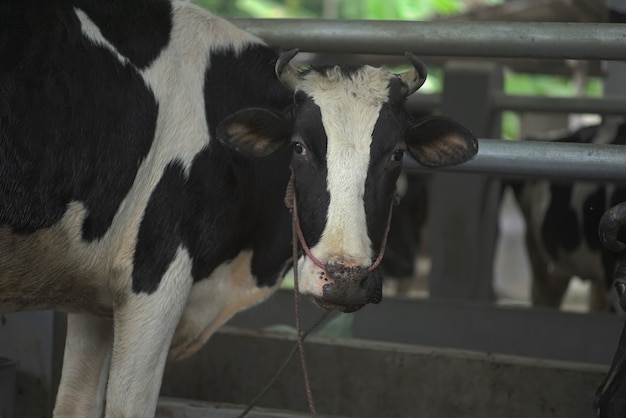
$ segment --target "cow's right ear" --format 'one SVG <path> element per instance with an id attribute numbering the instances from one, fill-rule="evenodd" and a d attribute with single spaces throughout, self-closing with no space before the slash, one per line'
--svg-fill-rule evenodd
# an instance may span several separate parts
<path id="1" fill-rule="evenodd" d="M 417 121 L 413 121 L 408 129 L 406 141 L 409 152 L 419 163 L 428 167 L 441 167 L 459 164 L 469 160 L 475 156 L 478 150 L 478 142 L 473 133 L 457 122 L 444 116 L 428 116 Z"/>
<path id="2" fill-rule="evenodd" d="M 270 155 L 289 142 L 291 137 L 292 123 L 287 113 L 280 113 L 266 108 L 247 108 L 230 115 L 220 122 L 216 130 L 216 135 L 218 140 L 229 147 L 249 157 L 262 157 Z"/>

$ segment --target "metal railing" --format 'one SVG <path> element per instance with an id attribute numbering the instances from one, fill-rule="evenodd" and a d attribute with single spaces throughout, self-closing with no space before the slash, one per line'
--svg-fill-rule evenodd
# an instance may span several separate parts
<path id="1" fill-rule="evenodd" d="M 626 115 L 626 97 L 617 96 L 600 98 L 580 97 L 545 97 L 510 95 L 497 91 L 491 93 L 491 99 L 494 109 L 504 111 L 557 113 L 588 113 L 604 115 Z M 441 94 L 423 94 L 417 93 L 409 98 L 407 105 L 410 110 L 417 111 L 429 111 L 440 107 L 442 102 Z"/>
<path id="2" fill-rule="evenodd" d="M 489 57 L 522 58 L 626 60 L 626 25 L 601 23 L 578 23 L 474 22 L 445 21 L 437 22 L 337 20 L 310 19 L 231 19 L 235 25 L 264 39 L 267 43 L 287 49 L 296 48 L 309 52 L 344 52 L 389 55 L 399 55 L 407 51 L 426 56 Z"/>
<path id="3" fill-rule="evenodd" d="M 462 22 L 455 21 L 437 22 L 322 20 L 318 19 L 231 19 L 235 25 L 263 39 L 269 44 L 285 49 L 296 48 L 308 52 L 361 53 L 387 55 L 395 55 L 410 51 L 420 56 L 447 56 L 492 58 L 497 57 L 514 58 L 626 60 L 626 25 L 601 23 Z M 443 170 L 517 176 L 534 176 L 575 180 L 626 181 L 626 147 L 611 145 L 553 143 L 534 141 L 506 141 L 481 138 L 479 154 L 472 161 Z M 621 97 L 607 98 L 547 98 L 508 96 L 500 92 L 494 92 L 492 98 L 493 110 L 535 111 L 544 112 L 618 114 L 626 114 L 626 99 Z M 417 95 L 409 100 L 409 107 L 419 110 L 429 110 L 441 106 L 441 95 Z M 405 158 L 406 169 L 426 170 L 411 158 Z"/>
<path id="4" fill-rule="evenodd" d="M 571 180 L 583 180 L 603 182 L 626 182 L 626 147 L 619 145 L 602 145 L 567 143 L 555 143 L 540 141 L 511 141 L 495 139 L 479 139 L 479 151 L 475 158 L 461 165 L 436 169 L 439 171 L 452 171 L 474 173 L 492 174 L 506 176 L 517 176 Z M 426 171 L 430 170 L 407 156 L 404 161 L 404 169 Z"/>

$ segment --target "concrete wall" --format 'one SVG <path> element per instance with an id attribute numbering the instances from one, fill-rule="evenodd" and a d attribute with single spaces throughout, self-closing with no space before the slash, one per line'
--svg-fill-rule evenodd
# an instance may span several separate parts
<path id="1" fill-rule="evenodd" d="M 591 416 L 592 397 L 606 371 L 604 367 L 455 350 L 341 339 L 312 339 L 306 345 L 307 360 L 318 413 L 364 418 L 371 417 L 470 418 L 474 417 L 541 418 L 587 418 Z M 294 338 L 283 336 L 268 337 L 231 328 L 215 335 L 197 355 L 180 363 L 168 365 L 162 389 L 163 395 L 232 403 L 245 404 L 255 397 L 278 369 L 295 343 Z M 261 406 L 306 411 L 307 405 L 299 360 L 297 354 L 283 374 L 260 402 Z"/>
<path id="2" fill-rule="evenodd" d="M 385 298 L 381 304 L 367 306 L 354 314 L 342 315 L 350 320 L 349 333 L 343 334 L 366 340 L 373 340 L 436 347 L 442 347 L 547 359 L 603 365 L 608 366 L 612 361 L 622 329 L 624 318 L 606 313 L 566 313 L 551 309 L 502 307 L 467 301 Z M 286 291 L 279 291 L 267 302 L 241 313 L 229 322 L 234 326 L 261 329 L 273 324 L 294 325 L 293 293 Z M 303 324 L 309 325 L 322 311 L 305 298 L 301 306 Z"/>
<path id="3" fill-rule="evenodd" d="M 539 403 L 564 413 L 580 407 L 581 415 L 590 412 L 591 399 L 612 359 L 624 319 L 606 314 L 570 314 L 549 310 L 501 308 L 480 304 L 444 301 L 385 299 L 381 305 L 367 307 L 353 315 L 333 314 L 332 318 L 350 319 L 339 335 L 352 335 L 356 340 L 319 340 L 315 348 L 309 350 L 317 394 L 327 414 L 365 417 L 360 408 L 376 411 L 396 405 L 436 416 L 463 408 L 478 416 L 496 405 L 495 412 L 507 407 L 520 413 L 531 412 L 525 404 Z M 169 366 L 164 385 L 164 394 L 245 404 L 255 395 L 275 371 L 291 347 L 289 341 L 249 337 L 227 338 L 220 334 L 210 341 L 200 354 L 182 364 Z M 51 410 L 59 374 L 55 371 L 61 359 L 64 335 L 63 316 L 49 317 L 41 312 L 3 315 L 0 328 L 0 356 L 8 357 L 18 362 L 16 417 L 38 418 L 48 416 Z M 265 303 L 238 315 L 229 324 L 259 330 L 271 324 L 293 325 L 293 293 L 282 290 Z M 289 370 L 291 376 L 266 397 L 266 407 L 306 410 L 303 386 L 296 359 Z M 303 325 L 308 326 L 320 313 L 320 309 L 304 299 L 302 306 Z M 368 406 L 353 408 L 360 396 Z"/>

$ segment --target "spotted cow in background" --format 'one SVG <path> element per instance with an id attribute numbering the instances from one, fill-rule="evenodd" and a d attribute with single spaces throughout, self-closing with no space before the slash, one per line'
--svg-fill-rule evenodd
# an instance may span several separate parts
<path id="1" fill-rule="evenodd" d="M 513 188 L 526 223 L 526 243 L 533 275 L 531 296 L 534 304 L 559 307 L 573 275 L 591 282 L 590 310 L 599 311 L 610 309 L 611 303 L 607 298 L 616 259 L 616 255 L 602 247 L 598 235 L 598 227 L 601 217 L 609 207 L 626 200 L 626 187 L 613 185 L 584 182 L 567 183 L 543 180 L 530 180 L 521 182 L 513 182 Z M 588 126 L 553 140 L 559 142 L 610 144 L 626 144 L 626 124 L 621 120 L 606 120 L 600 125 Z"/>
<path id="2" fill-rule="evenodd" d="M 291 217 L 284 203 L 285 189 L 291 183 L 303 237 L 318 265 L 308 256 L 297 261 L 302 291 L 324 307 L 348 312 L 381 300 L 381 273 L 371 266 L 381 248 L 404 150 L 428 167 L 460 163 L 477 153 L 477 140 L 465 128 L 441 116 L 414 122 L 404 109 L 405 98 L 421 86 L 427 76 L 422 62 L 407 54 L 415 68 L 398 75 L 370 66 L 299 69 L 290 64 L 295 52 L 280 56 L 260 40 L 184 0 L 71 0 L 55 1 L 11 0 L 0 2 L 0 310 L 53 309 L 69 312 L 63 371 L 54 416 L 106 417 L 153 417 L 166 357 L 178 360 L 195 352 L 219 326 L 240 310 L 265 300 L 279 285 L 291 256 Z"/>

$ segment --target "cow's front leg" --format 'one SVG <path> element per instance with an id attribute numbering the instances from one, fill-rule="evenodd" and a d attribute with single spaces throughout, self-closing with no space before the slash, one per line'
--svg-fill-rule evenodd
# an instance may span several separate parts
<path id="1" fill-rule="evenodd" d="M 161 280 L 158 289 L 152 293 L 129 294 L 121 306 L 115 308 L 114 315 L 115 326 L 113 352 L 107 393 L 106 418 L 127 418 L 154 417 L 164 366 L 172 336 L 185 306 L 193 282 L 189 274 L 190 260 L 185 256 L 179 254 Z"/>
<path id="2" fill-rule="evenodd" d="M 100 418 L 102 415 L 104 393 L 105 393 L 110 361 L 113 336 L 113 320 L 105 318 L 97 317 L 87 314 L 68 314 L 67 325 L 67 331 L 62 374 L 53 417 Z"/>
<path id="3" fill-rule="evenodd" d="M 541 253 L 538 247 L 538 238 L 531 232 L 527 230 L 526 237 L 526 245 L 533 275 L 531 286 L 531 299 L 534 306 L 545 306 L 559 308 L 569 285 L 571 276 L 562 272 Z"/>

